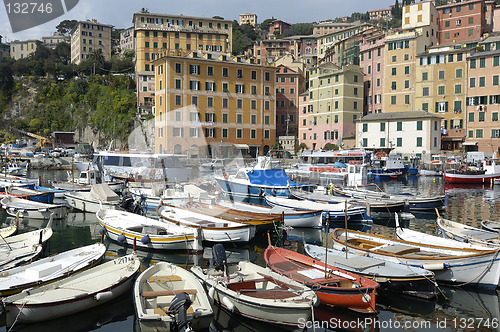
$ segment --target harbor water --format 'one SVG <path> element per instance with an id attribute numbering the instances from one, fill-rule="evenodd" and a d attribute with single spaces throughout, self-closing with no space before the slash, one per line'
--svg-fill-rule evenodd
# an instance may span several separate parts
<path id="1" fill-rule="evenodd" d="M 344 310 L 321 307 L 315 308 L 315 320 L 305 326 L 308 331 L 342 330 L 353 331 L 433 331 L 500 331 L 500 309 L 498 293 L 484 293 L 469 289 L 440 286 L 441 298 L 437 300 L 425 300 L 391 294 L 377 294 L 377 316 L 367 316 Z M 412 176 L 405 179 L 377 183 L 381 190 L 391 193 L 409 193 L 427 195 L 446 193 L 447 207 L 442 213 L 446 218 L 479 228 L 481 220 L 499 220 L 500 200 L 500 189 L 489 185 L 481 186 L 446 187 L 441 177 L 420 177 Z M 38 324 L 14 327 L 15 331 L 107 331 L 140 331 L 130 291 L 116 300 L 80 314 Z M 100 241 L 99 228 L 95 214 L 70 211 L 65 219 L 53 222 L 54 234 L 46 248 L 45 256 Z M 215 308 L 215 316 L 210 331 L 280 331 L 276 327 L 242 318 Z M 169 261 L 186 268 L 196 264 L 206 267 L 209 263 L 210 249 L 206 249 L 203 255 L 191 255 L 183 253 L 139 252 L 144 268 L 157 261 Z M 307 229 L 287 230 L 283 237 L 273 236 L 272 241 L 293 250 L 303 251 L 302 241 L 325 245 L 325 230 Z M 265 265 L 262 255 L 268 243 L 267 234 L 260 234 L 246 246 L 226 246 L 229 261 L 249 260 L 259 265 Z M 394 217 L 388 214 L 373 215 L 374 222 L 348 224 L 349 228 L 394 237 Z M 437 234 L 435 212 L 413 213 L 414 217 L 407 215 L 403 222 L 409 228 L 432 234 Z M 43 185 L 49 185 L 53 180 L 66 180 L 66 171 L 30 170 L 29 176 L 41 179 Z M 105 239 L 109 257 L 130 253 L 132 249 Z M 20 233 L 42 227 L 46 222 L 25 219 L 20 222 Z M 11 224 L 14 218 L 0 211 L 0 222 Z M 0 331 L 6 331 L 4 314 L 0 318 Z M 330 224 L 330 229 L 345 226 L 343 224 Z"/>

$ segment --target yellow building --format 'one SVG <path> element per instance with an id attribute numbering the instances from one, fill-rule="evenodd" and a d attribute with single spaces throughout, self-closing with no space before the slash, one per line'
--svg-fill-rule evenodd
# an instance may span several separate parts
<path id="1" fill-rule="evenodd" d="M 107 62 L 111 59 L 111 31 L 113 26 L 99 23 L 97 20 L 93 19 L 93 20 L 77 22 L 71 33 L 71 63 L 78 64 L 83 60 L 90 58 L 95 52 L 99 52 Z"/>
<path id="2" fill-rule="evenodd" d="M 457 151 L 460 150 L 461 144 L 464 140 L 465 136 L 465 113 L 467 82 L 467 67 L 466 62 L 467 56 L 473 51 L 469 48 L 464 48 L 460 45 L 438 46 L 430 49 L 426 52 L 417 55 L 417 59 L 415 87 L 415 99 L 416 109 L 438 114 L 444 118 L 441 121 L 442 143 L 441 150 Z"/>
<path id="3" fill-rule="evenodd" d="M 142 12 L 133 14 L 136 61 L 136 73 L 138 108 L 140 113 L 150 113 L 154 104 L 154 95 L 155 91 L 154 78 L 154 66 L 151 62 L 165 55 L 182 55 L 194 50 L 224 52 L 232 52 L 232 21 L 209 18 L 178 15 L 158 14 Z"/>
<path id="4" fill-rule="evenodd" d="M 252 155 L 265 154 L 275 143 L 275 92 L 276 68 L 254 64 L 252 59 L 247 60 L 224 53 L 193 51 L 185 56 L 169 55 L 151 62 L 155 67 L 155 153 L 179 153 L 209 155 L 215 150 L 224 157 L 230 155 L 235 147 L 248 149 Z"/>
<path id="5" fill-rule="evenodd" d="M 251 25 L 254 27 L 256 27 L 257 23 L 257 15 L 253 13 L 248 13 L 244 14 L 240 14 L 240 25 L 247 24 Z"/>

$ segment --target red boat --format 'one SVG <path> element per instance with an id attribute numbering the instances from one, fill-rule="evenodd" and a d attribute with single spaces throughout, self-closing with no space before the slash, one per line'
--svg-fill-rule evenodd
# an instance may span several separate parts
<path id="1" fill-rule="evenodd" d="M 264 254 L 264 258 L 268 266 L 274 271 L 306 285 L 313 289 L 319 297 L 321 303 L 334 306 L 345 307 L 359 312 L 368 313 L 373 313 L 375 310 L 375 293 L 378 283 L 374 281 L 329 265 L 325 267 L 325 263 L 304 255 L 285 249 L 269 245 Z"/>
<path id="2" fill-rule="evenodd" d="M 446 171 L 444 174 L 444 179 L 445 183 L 450 184 L 471 184 L 492 183 L 495 178 L 500 178 L 500 165 L 496 164 L 494 160 L 484 160 L 481 169 L 472 169 L 465 166 L 458 170 Z"/>

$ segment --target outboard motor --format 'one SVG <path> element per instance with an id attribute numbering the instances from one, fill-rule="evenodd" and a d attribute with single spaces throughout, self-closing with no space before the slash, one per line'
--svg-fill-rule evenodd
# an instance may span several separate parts
<path id="1" fill-rule="evenodd" d="M 215 244 L 212 249 L 212 265 L 215 269 L 217 271 L 223 271 L 227 263 L 227 259 L 225 249 L 223 245 L 219 243 L 220 244 Z"/>
<path id="2" fill-rule="evenodd" d="M 133 197 L 129 194 L 127 194 L 123 196 L 121 203 L 121 207 L 125 210 L 129 212 L 133 212 L 135 205 L 135 201 Z"/>
<path id="3" fill-rule="evenodd" d="M 193 331 L 187 318 L 187 309 L 191 306 L 192 302 L 189 296 L 186 292 L 182 292 L 175 296 L 170 304 L 169 309 L 167 313 L 173 318 L 173 322 L 171 324 L 171 331 L 184 332 L 188 332 Z"/>

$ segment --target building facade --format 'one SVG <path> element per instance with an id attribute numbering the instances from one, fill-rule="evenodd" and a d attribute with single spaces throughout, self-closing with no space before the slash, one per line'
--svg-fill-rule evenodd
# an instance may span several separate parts
<path id="1" fill-rule="evenodd" d="M 257 15 L 253 13 L 248 13 L 244 14 L 240 14 L 240 18 L 239 23 L 240 25 L 247 24 L 251 25 L 254 27 L 256 27 L 257 23 Z"/>
<path id="2" fill-rule="evenodd" d="M 130 27 L 126 29 L 123 29 L 120 33 L 120 54 L 123 54 L 126 50 L 130 50 L 134 52 L 135 52 L 135 44 L 134 31 L 134 27 Z"/>
<path id="3" fill-rule="evenodd" d="M 274 20 L 268 24 L 269 32 L 271 34 L 283 34 L 284 31 L 290 28 L 291 28 L 291 24 L 288 23 L 280 20 Z"/>
<path id="4" fill-rule="evenodd" d="M 384 107 L 383 102 L 384 98 L 382 98 L 384 86 L 383 85 L 384 80 L 385 48 L 385 33 L 381 32 L 380 32 L 364 36 L 363 40 L 360 45 L 360 65 L 364 73 L 364 103 L 363 114 L 376 113 L 381 113 Z"/>
<path id="5" fill-rule="evenodd" d="M 56 48 L 58 44 L 63 43 L 70 43 L 70 37 L 64 35 L 60 33 L 56 32 L 52 36 L 44 37 L 41 38 L 43 45 L 49 48 L 54 49 Z"/>
<path id="6" fill-rule="evenodd" d="M 276 129 L 275 92 L 276 68 L 258 65 L 245 60 L 241 57 L 234 57 L 225 53 L 193 51 L 184 56 L 165 56 L 152 62 L 155 67 L 155 153 L 173 152 L 184 153 L 194 150 L 207 157 L 215 148 L 220 156 L 227 157 L 231 152 L 232 146 L 247 146 L 252 155 L 265 154 L 276 142 Z"/>
<path id="7" fill-rule="evenodd" d="M 330 21 L 324 21 L 316 24 L 314 24 L 313 30 L 313 34 L 316 35 L 323 35 L 330 34 L 334 32 L 348 28 L 354 26 L 354 23 L 342 23 Z"/>
<path id="8" fill-rule="evenodd" d="M 391 9 L 379 9 L 377 10 L 373 10 L 368 12 L 370 21 L 371 20 L 389 20 L 392 18 Z"/>
<path id="9" fill-rule="evenodd" d="M 414 157 L 418 157 L 422 160 L 427 161 L 431 159 L 430 155 L 439 153 L 440 149 L 440 141 L 441 137 L 440 124 L 442 118 L 439 115 L 423 111 L 413 111 L 409 112 L 375 113 L 369 114 L 356 121 L 356 130 L 358 147 L 374 151 L 386 151 L 391 148 L 393 154 L 398 154 L 405 158 Z"/>
<path id="10" fill-rule="evenodd" d="M 341 30 L 322 35 L 317 39 L 317 50 L 318 60 L 321 64 L 328 53 L 328 49 L 330 48 L 339 42 L 352 36 L 357 35 L 369 28 L 373 26 L 370 24 L 364 23 L 362 24 L 356 24 Z M 328 59 L 325 61 L 333 61 L 332 59 Z"/>
<path id="11" fill-rule="evenodd" d="M 363 106 L 363 72 L 359 66 L 348 65 L 341 68 L 333 64 L 327 63 L 309 70 L 309 103 L 307 109 L 307 115 L 305 117 L 303 105 L 299 106 L 302 111 L 300 115 L 299 132 L 303 136 L 298 138 L 301 143 L 305 143 L 309 148 L 318 149 L 329 143 L 335 144 L 342 148 L 344 138 L 352 138 L 356 136 L 354 121 L 362 116 Z"/>
<path id="12" fill-rule="evenodd" d="M 257 64 L 262 64 L 264 65 L 272 63 L 278 59 L 288 54 L 295 57 L 299 52 L 299 43 L 293 38 L 287 38 L 283 39 L 275 39 L 257 40 L 252 43 L 251 49 L 247 50 L 246 55 L 248 57 L 255 57 Z"/>
<path id="13" fill-rule="evenodd" d="M 292 68 L 285 65 L 278 65 L 276 75 L 276 136 L 288 136 L 292 135 L 296 136 L 298 132 L 297 129 L 299 96 L 305 89 L 305 80 L 304 73 L 299 67 Z"/>
<path id="14" fill-rule="evenodd" d="M 38 40 L 33 40 L 19 41 L 17 40 L 10 43 L 10 57 L 16 60 L 22 59 L 27 57 L 35 52 L 37 48 L 37 46 L 39 42 Z"/>
<path id="15" fill-rule="evenodd" d="M 87 59 L 97 52 L 101 54 L 106 61 L 109 61 L 111 57 L 111 35 L 112 25 L 101 24 L 95 20 L 83 21 L 77 22 L 71 33 L 71 63 L 78 64 L 83 60 Z"/>
<path id="16" fill-rule="evenodd" d="M 133 14 L 136 63 L 136 75 L 138 106 L 138 113 L 149 113 L 153 112 L 155 91 L 154 68 L 153 61 L 165 55 L 183 55 L 195 50 L 223 52 L 232 52 L 232 21 L 208 18 L 179 15 L 157 14 L 144 12 Z"/>

